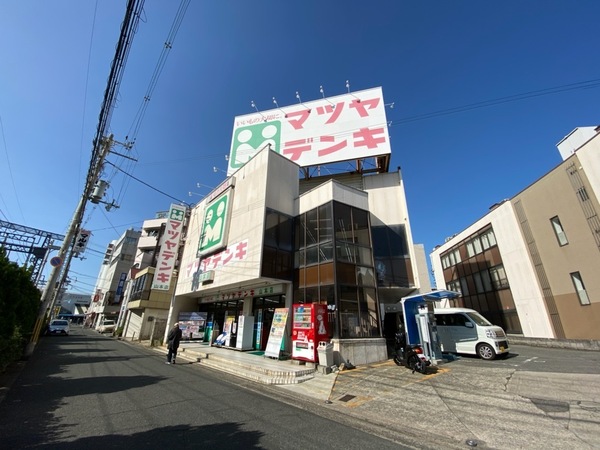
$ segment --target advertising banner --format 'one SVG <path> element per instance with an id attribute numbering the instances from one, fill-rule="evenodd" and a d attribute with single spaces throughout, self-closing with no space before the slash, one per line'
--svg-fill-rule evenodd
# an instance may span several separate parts
<path id="1" fill-rule="evenodd" d="M 275 308 L 271 329 L 269 335 L 267 345 L 265 351 L 264 356 L 278 358 L 279 356 L 284 336 L 288 313 L 288 308 Z"/>
<path id="2" fill-rule="evenodd" d="M 187 340 L 200 339 L 204 339 L 207 319 L 207 312 L 180 312 L 178 317 L 179 327 L 182 331 L 182 338 Z"/>
<path id="3" fill-rule="evenodd" d="M 267 146 L 303 167 L 313 166 L 390 154 L 391 150 L 382 88 L 370 89 L 269 110 L 235 117 L 233 133 L 229 159 L 228 174 L 235 172 L 259 151 Z"/>
<path id="4" fill-rule="evenodd" d="M 161 245 L 153 281 L 151 289 L 162 290 L 169 290 L 171 280 L 173 271 L 177 258 L 179 245 L 183 228 L 186 211 L 185 207 L 173 203 L 170 208 L 162 245 Z"/>
<path id="5" fill-rule="evenodd" d="M 74 254 L 78 255 L 84 253 L 86 249 L 87 245 L 92 233 L 88 230 L 81 229 L 78 234 L 73 250 Z"/>

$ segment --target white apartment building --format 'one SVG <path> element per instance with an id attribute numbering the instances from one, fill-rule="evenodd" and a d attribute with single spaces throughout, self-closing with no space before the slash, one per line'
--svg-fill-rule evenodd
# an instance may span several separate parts
<path id="1" fill-rule="evenodd" d="M 532 337 L 578 339 L 600 339 L 600 209 L 600 127 L 583 127 L 575 130 L 557 144 L 563 160 L 559 165 L 513 197 L 497 204 L 483 217 L 436 248 L 430 255 L 437 288 L 459 291 L 461 295 L 454 306 L 464 306 L 478 310 L 492 322 L 505 328 L 507 332 Z"/>
<path id="2" fill-rule="evenodd" d="M 119 239 L 111 242 L 108 246 L 101 266 L 89 309 L 86 324 L 95 328 L 104 318 L 117 319 L 121 303 L 124 299 L 126 279 L 135 258 L 138 240 L 141 233 L 132 229 L 125 231 Z"/>

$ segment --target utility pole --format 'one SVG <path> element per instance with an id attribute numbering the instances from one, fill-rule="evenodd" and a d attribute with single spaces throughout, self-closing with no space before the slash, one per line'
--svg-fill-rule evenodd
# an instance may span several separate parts
<path id="1" fill-rule="evenodd" d="M 26 350 L 26 355 L 30 355 L 33 351 L 38 340 L 41 329 L 49 312 L 51 313 L 57 298 L 59 289 L 58 290 L 57 281 L 62 270 L 68 270 L 73 250 L 73 246 L 79 232 L 84 215 L 87 202 L 91 195 L 102 170 L 105 158 L 109 152 L 113 144 L 113 137 L 112 133 L 109 137 L 101 139 L 100 145 L 100 151 L 91 153 L 97 155 L 96 159 L 91 162 L 83 193 L 75 211 L 69 227 L 57 256 L 62 260 L 61 264 L 53 267 L 42 296 L 42 301 L 32 336 Z"/>

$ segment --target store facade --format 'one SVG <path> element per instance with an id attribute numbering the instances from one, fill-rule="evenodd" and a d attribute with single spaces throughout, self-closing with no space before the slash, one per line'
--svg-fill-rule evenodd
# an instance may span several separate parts
<path id="1" fill-rule="evenodd" d="M 291 311 L 293 304 L 326 304 L 328 313 L 328 335 L 333 344 L 336 364 L 349 360 L 354 364 L 382 361 L 388 358 L 382 326 L 378 288 L 384 278 L 375 268 L 377 243 L 373 241 L 373 229 L 387 228 L 386 219 L 409 230 L 400 172 L 358 176 L 362 189 L 326 178 L 314 186 L 302 186 L 298 165 L 267 148 L 258 153 L 191 210 L 176 290 L 168 324 L 174 323 L 183 312 L 198 311 L 207 313 L 206 340 L 213 341 L 225 332 L 223 346 L 238 350 L 265 351 L 275 311 L 282 308 Z M 398 295 L 409 289 L 414 291 L 418 282 L 416 260 L 409 250 L 414 248 L 409 235 L 404 235 L 406 257 L 395 262 L 396 271 L 402 272 L 404 290 L 397 290 Z M 291 320 L 287 320 L 282 347 L 283 354 L 291 354 Z M 388 274 L 384 289 L 388 291 L 392 283 Z"/>

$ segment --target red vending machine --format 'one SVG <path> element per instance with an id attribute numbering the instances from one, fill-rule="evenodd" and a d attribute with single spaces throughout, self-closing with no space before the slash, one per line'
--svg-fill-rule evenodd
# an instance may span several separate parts
<path id="1" fill-rule="evenodd" d="M 320 341 L 328 341 L 328 321 L 327 306 L 322 304 L 293 304 L 293 310 L 292 333 L 292 359 L 314 362 L 318 361 L 317 349 Z"/>

